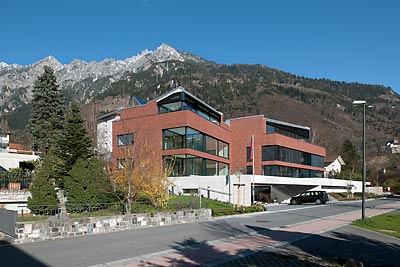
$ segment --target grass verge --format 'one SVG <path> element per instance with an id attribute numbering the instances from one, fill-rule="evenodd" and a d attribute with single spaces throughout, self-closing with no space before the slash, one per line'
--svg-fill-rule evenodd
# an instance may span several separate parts
<path id="1" fill-rule="evenodd" d="M 366 218 L 362 220 L 358 220 L 352 223 L 352 225 L 373 231 L 397 238 L 400 238 L 400 214 L 383 214 L 374 217 L 368 218 Z"/>
<path id="2" fill-rule="evenodd" d="M 27 216 L 21 217 L 20 215 L 17 219 L 17 222 L 23 222 L 38 221 L 45 220 L 49 217 L 47 216 Z"/>

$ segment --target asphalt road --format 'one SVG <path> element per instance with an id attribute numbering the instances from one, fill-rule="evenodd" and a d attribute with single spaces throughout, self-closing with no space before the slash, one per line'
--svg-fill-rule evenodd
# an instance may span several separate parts
<path id="1" fill-rule="evenodd" d="M 285 246 L 286 250 L 298 252 L 305 252 L 311 255 L 321 258 L 337 258 L 344 259 L 351 258 L 363 262 L 364 266 L 383 267 L 400 266 L 400 239 L 396 238 L 392 238 L 384 235 L 369 231 L 349 225 L 318 235 L 314 235 L 309 238 L 300 240 Z"/>
<path id="2" fill-rule="evenodd" d="M 319 206 L 313 204 L 297 206 L 282 205 L 270 207 L 267 212 L 222 218 L 197 223 L 145 228 L 139 230 L 127 231 L 96 235 L 15 245 L 4 244 L 0 246 L 0 266 L 87 266 L 125 259 L 172 249 L 179 249 L 183 247 L 210 241 L 246 235 L 259 231 L 331 216 L 360 210 L 361 202 L 335 202 Z M 399 199 L 379 199 L 366 202 L 366 208 L 390 203 Z"/>

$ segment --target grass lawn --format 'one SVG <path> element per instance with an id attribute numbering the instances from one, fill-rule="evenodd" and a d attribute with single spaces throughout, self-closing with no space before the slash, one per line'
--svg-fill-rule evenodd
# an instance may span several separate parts
<path id="1" fill-rule="evenodd" d="M 94 217 L 107 216 L 111 216 L 119 214 L 117 211 L 109 210 L 99 210 L 97 211 L 86 212 L 78 213 L 71 213 L 69 216 L 69 218 L 81 218 Z"/>
<path id="2" fill-rule="evenodd" d="M 398 214 L 384 214 L 362 220 L 358 220 L 354 222 L 353 223 L 352 225 L 356 226 L 377 232 L 387 235 L 395 237 L 400 238 L 400 214 L 396 213 Z"/>
<path id="3" fill-rule="evenodd" d="M 166 206 L 161 209 L 153 206 L 149 203 L 132 203 L 132 213 L 156 213 L 160 211 L 168 212 L 185 209 L 196 209 L 200 207 L 200 198 L 196 196 L 179 195 L 173 197 Z M 261 211 L 263 211 L 263 207 L 245 207 L 235 208 L 232 204 L 215 200 L 209 200 L 205 198 L 201 198 L 201 207 L 211 209 L 213 216 L 218 216 L 238 214 Z M 71 213 L 68 218 L 81 218 L 101 216 L 110 216 L 120 214 L 122 209 L 117 205 L 116 207 L 112 206 L 108 209 L 88 212 L 76 213 Z M 27 216 L 23 217 L 19 217 L 18 222 L 46 220 L 48 216 Z"/>
<path id="4" fill-rule="evenodd" d="M 264 211 L 264 207 L 240 207 L 238 208 L 233 206 L 233 204 L 219 201 L 215 200 L 209 200 L 205 198 L 201 198 L 201 208 L 207 208 L 212 210 L 212 216 L 220 216 L 231 215 L 256 212 Z M 170 200 L 169 205 L 173 206 L 176 203 L 193 203 L 195 207 L 199 207 L 200 197 L 195 196 L 178 195 L 180 196 L 174 196 L 174 198 Z"/>
<path id="5" fill-rule="evenodd" d="M 169 202 L 169 204 L 173 205 L 177 203 L 191 203 L 191 202 L 197 207 L 199 207 L 200 202 L 200 198 L 197 196 L 177 195 L 179 196 L 174 196 Z M 233 206 L 232 204 L 224 202 L 213 200 L 209 200 L 205 198 L 201 198 L 201 204 L 202 208 L 216 209 L 219 208 L 232 208 Z"/>

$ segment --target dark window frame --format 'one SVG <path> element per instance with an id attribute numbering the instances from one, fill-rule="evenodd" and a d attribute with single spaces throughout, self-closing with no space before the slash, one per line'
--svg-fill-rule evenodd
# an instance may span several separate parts
<path id="1" fill-rule="evenodd" d="M 135 141 L 135 137 L 134 133 L 126 133 L 128 134 L 123 134 L 117 135 L 117 146 L 121 147 L 122 146 L 127 146 L 134 145 Z M 125 141 L 127 141 L 125 144 L 124 139 L 125 138 L 126 138 Z"/>

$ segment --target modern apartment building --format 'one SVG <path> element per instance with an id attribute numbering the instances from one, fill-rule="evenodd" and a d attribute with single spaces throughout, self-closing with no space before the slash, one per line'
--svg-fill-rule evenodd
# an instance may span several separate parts
<path id="1" fill-rule="evenodd" d="M 99 144 L 112 141 L 112 168 L 121 168 L 127 157 L 126 148 L 137 142 L 144 142 L 152 145 L 152 152 L 161 160 L 174 160 L 174 170 L 171 178 L 175 184 L 170 190 L 176 193 L 192 193 L 200 190 L 201 195 L 206 193 L 212 197 L 242 204 L 248 204 L 255 200 L 270 201 L 274 199 L 283 200 L 298 192 L 317 187 L 321 189 L 325 183 L 327 188 L 343 190 L 349 186 L 343 182 L 337 185 L 330 179 L 323 179 L 325 148 L 314 145 L 309 142 L 310 128 L 267 118 L 261 115 L 237 118 L 224 121 L 223 114 L 181 87 L 178 87 L 150 102 L 141 102 L 133 107 L 120 110 L 118 116 L 112 116 L 112 134 L 107 138 L 112 140 L 98 140 Z M 105 123 L 103 114 L 99 123 Z"/>

